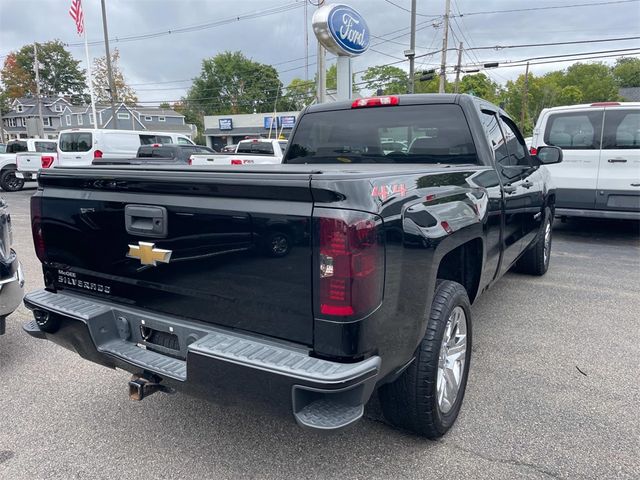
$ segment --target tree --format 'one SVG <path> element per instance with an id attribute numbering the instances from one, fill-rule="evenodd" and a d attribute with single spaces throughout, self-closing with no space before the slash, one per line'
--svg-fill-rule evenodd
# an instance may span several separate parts
<path id="1" fill-rule="evenodd" d="M 120 53 L 116 47 L 111 54 L 111 65 L 116 95 L 113 101 L 120 102 L 130 105 L 135 105 L 138 100 L 135 91 L 127 84 L 123 74 L 119 66 Z M 109 88 L 109 82 L 106 55 L 101 57 L 94 59 L 92 71 L 93 75 L 93 84 L 95 99 L 97 103 L 109 103 L 111 98 Z"/>
<path id="2" fill-rule="evenodd" d="M 376 92 L 381 89 L 384 95 L 395 94 L 403 94 L 408 92 L 408 73 L 399 67 L 382 65 L 370 67 L 363 73 L 362 80 L 366 82 L 365 87 Z"/>
<path id="3" fill-rule="evenodd" d="M 261 113 L 273 111 L 276 99 L 280 99 L 283 95 L 282 84 L 274 67 L 256 62 L 249 59 L 240 52 L 227 52 L 219 54 L 212 58 L 203 60 L 200 74 L 194 81 L 186 96 L 185 101 L 189 107 L 207 114 L 226 114 L 249 113 L 257 112 Z"/>
<path id="4" fill-rule="evenodd" d="M 316 93 L 316 86 L 315 81 L 309 80 L 309 81 L 298 78 L 294 78 L 285 89 L 286 92 L 281 106 L 283 110 L 301 110 L 315 101 Z"/>
<path id="5" fill-rule="evenodd" d="M 640 58 L 622 58 L 617 60 L 615 65 L 612 70 L 613 76 L 618 86 L 622 88 L 627 87 L 640 87 Z"/>
<path id="6" fill-rule="evenodd" d="M 582 101 L 587 103 L 603 101 L 614 101 L 619 99 L 618 87 L 610 68 L 606 65 L 601 63 L 594 63 L 588 64 L 580 63 L 576 63 L 567 68 L 565 76 L 559 84 L 563 87 L 573 85 L 579 88 L 582 93 L 583 97 Z"/>
<path id="7" fill-rule="evenodd" d="M 169 102 L 162 102 L 159 104 L 159 108 L 164 109 L 171 109 L 171 104 L 170 106 Z"/>
<path id="8" fill-rule="evenodd" d="M 498 85 L 489 78 L 484 73 L 479 73 L 466 75 L 460 80 L 459 87 L 459 93 L 468 93 L 489 101 L 495 103 L 497 99 L 499 89 Z"/>
<path id="9" fill-rule="evenodd" d="M 326 71 L 326 76 L 325 74 L 326 82 L 326 90 L 332 90 L 337 91 L 337 65 L 333 63 Z M 359 90 L 356 84 L 356 77 L 355 72 L 352 76 L 352 92 L 356 94 Z"/>
<path id="10" fill-rule="evenodd" d="M 40 85 L 41 93 L 48 96 L 69 95 L 74 100 L 78 101 L 83 100 L 86 83 L 84 71 L 79 68 L 79 61 L 75 60 L 59 40 L 38 44 L 38 58 L 40 70 Z M 6 57 L 3 68 L 0 74 L 8 96 L 13 99 L 30 94 L 34 95 L 36 91 L 34 61 L 34 51 L 33 44 L 23 46 L 18 52 L 12 52 Z"/>

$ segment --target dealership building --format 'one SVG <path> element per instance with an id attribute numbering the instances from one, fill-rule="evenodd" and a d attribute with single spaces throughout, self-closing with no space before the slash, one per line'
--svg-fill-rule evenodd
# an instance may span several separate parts
<path id="1" fill-rule="evenodd" d="M 279 112 L 275 115 L 266 113 L 226 115 L 204 116 L 204 126 L 207 145 L 218 151 L 226 145 L 235 144 L 248 137 L 258 137 L 269 138 L 288 137 L 295 124 L 299 112 L 294 111 L 290 112 Z"/>

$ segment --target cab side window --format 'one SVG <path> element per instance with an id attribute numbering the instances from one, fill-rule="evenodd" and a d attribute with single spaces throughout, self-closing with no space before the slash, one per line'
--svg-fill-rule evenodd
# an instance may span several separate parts
<path id="1" fill-rule="evenodd" d="M 494 156 L 496 167 L 507 165 L 510 160 L 506 142 L 499 124 L 496 114 L 489 111 L 483 111 L 481 119 L 483 126 L 488 137 L 494 152 Z"/>
<path id="2" fill-rule="evenodd" d="M 552 114 L 549 115 L 545 129 L 544 136 L 544 143 L 548 145 L 558 146 L 566 150 L 591 150 L 600 148 L 600 139 L 602 128 L 602 122 L 603 110 L 596 110 L 591 112 L 567 112 Z"/>
<path id="3" fill-rule="evenodd" d="M 530 157 L 527 152 L 526 146 L 517 133 L 517 128 L 510 119 L 509 119 L 501 115 L 501 124 L 503 128 L 509 157 L 505 164 L 506 166 L 515 167 L 523 167 L 528 168 L 532 166 L 530 159 Z"/>
<path id="4" fill-rule="evenodd" d="M 640 149 L 640 110 L 607 110 L 605 114 L 605 119 L 603 141 L 603 149 Z"/>

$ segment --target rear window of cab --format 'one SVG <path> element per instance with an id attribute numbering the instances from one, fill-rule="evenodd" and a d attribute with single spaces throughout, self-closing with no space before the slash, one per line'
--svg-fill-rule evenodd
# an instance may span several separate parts
<path id="1" fill-rule="evenodd" d="M 353 164 L 357 163 L 438 164 L 479 164 L 478 158 L 467 120 L 461 107 L 455 104 L 424 104 L 418 105 L 376 107 L 329 111 L 312 112 L 302 116 L 294 136 L 290 141 L 284 163 L 302 164 L 327 163 Z"/>

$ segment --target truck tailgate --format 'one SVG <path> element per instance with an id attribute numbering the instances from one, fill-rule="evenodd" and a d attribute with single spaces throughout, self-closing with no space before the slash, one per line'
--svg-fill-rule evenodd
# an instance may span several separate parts
<path id="1" fill-rule="evenodd" d="M 268 335 L 305 344 L 312 344 L 311 237 L 312 200 L 308 174 L 217 172 L 188 172 L 176 169 L 151 169 L 144 171 L 135 168 L 101 169 L 95 167 L 83 169 L 56 169 L 41 172 L 40 189 L 33 199 L 34 216 L 40 210 L 46 283 L 58 289 L 67 289 L 158 312 Z"/>

